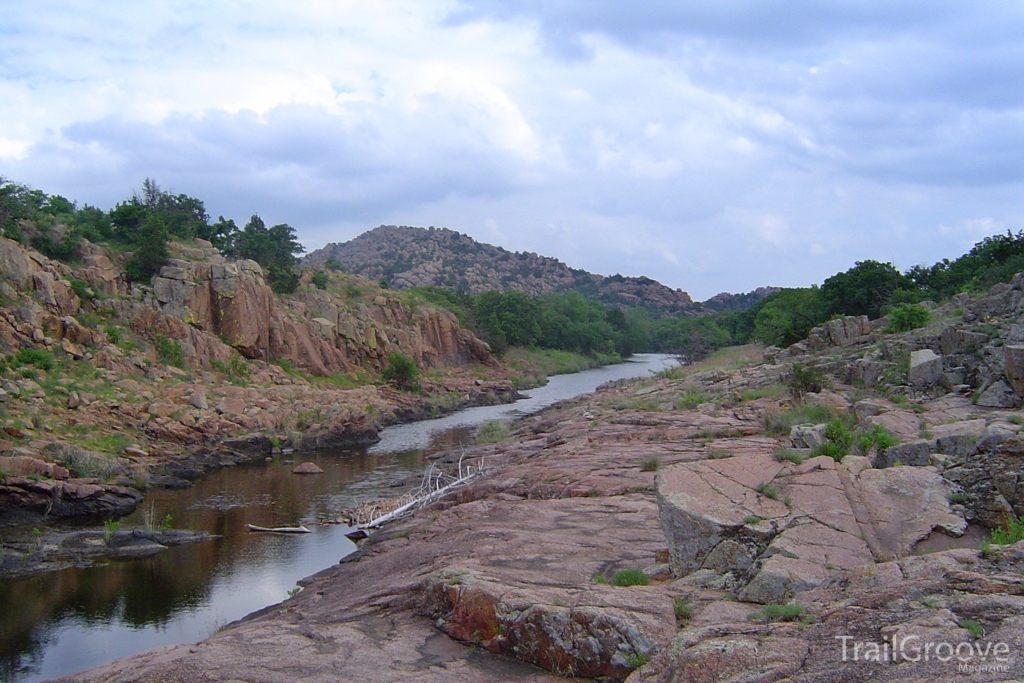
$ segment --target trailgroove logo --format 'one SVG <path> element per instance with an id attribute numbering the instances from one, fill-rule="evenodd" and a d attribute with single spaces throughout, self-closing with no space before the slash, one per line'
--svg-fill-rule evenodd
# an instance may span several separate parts
<path id="1" fill-rule="evenodd" d="M 960 673 L 1008 673 L 1011 656 L 1011 646 L 1004 642 L 973 641 L 967 642 L 926 641 L 916 635 L 908 635 L 892 641 L 884 637 L 882 641 L 857 641 L 851 636 L 836 636 L 835 639 L 842 642 L 842 662 L 873 662 L 881 664 L 895 664 L 903 662 L 929 662 L 936 661 L 944 663 L 955 662 Z"/>

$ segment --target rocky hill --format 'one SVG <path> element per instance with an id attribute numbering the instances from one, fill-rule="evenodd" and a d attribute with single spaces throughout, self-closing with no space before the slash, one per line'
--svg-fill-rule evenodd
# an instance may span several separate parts
<path id="1" fill-rule="evenodd" d="M 540 294 L 563 291 L 577 291 L 589 298 L 607 304 L 646 307 L 661 314 L 700 315 L 710 312 L 694 302 L 686 292 L 668 287 L 647 277 L 603 276 L 572 268 L 557 259 L 526 252 L 511 252 L 501 247 L 479 242 L 466 235 L 447 229 L 381 226 L 344 243 L 332 243 L 309 254 L 303 261 L 309 265 L 318 265 L 334 258 L 346 271 L 376 280 L 385 277 L 394 288 L 430 286 L 460 289 L 472 294 L 498 289 Z"/>
<path id="2" fill-rule="evenodd" d="M 170 244 L 173 257 L 147 285 L 126 281 L 122 265 L 128 256 L 84 241 L 74 265 L 52 260 L 12 240 L 0 238 L 0 493 L 0 524 L 99 514 L 125 514 L 142 499 L 136 489 L 195 478 L 203 470 L 267 456 L 277 442 L 308 449 L 375 440 L 379 427 L 415 416 L 511 398 L 516 393 L 484 343 L 460 325 L 453 314 L 417 304 L 415 311 L 399 296 L 357 276 L 333 274 L 323 290 L 305 281 L 292 295 L 275 296 L 255 261 L 228 261 L 206 240 Z M 403 353 L 432 375 L 422 380 L 423 394 L 412 394 L 373 384 L 391 352 Z"/>
<path id="3" fill-rule="evenodd" d="M 737 294 L 723 292 L 701 302 L 701 306 L 716 312 L 729 312 L 746 310 L 762 299 L 781 289 L 776 287 L 760 287 L 750 292 Z"/>

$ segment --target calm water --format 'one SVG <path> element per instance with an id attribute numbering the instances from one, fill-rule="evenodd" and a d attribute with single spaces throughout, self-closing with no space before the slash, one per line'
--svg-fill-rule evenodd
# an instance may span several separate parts
<path id="1" fill-rule="evenodd" d="M 26 683 L 67 675 L 160 645 L 200 641 L 225 624 L 285 598 L 298 580 L 336 563 L 356 547 L 344 535 L 348 527 L 315 524 L 361 502 L 396 495 L 418 481 L 430 454 L 471 442 L 475 426 L 488 420 L 517 418 L 538 411 L 558 401 L 594 391 L 602 382 L 644 375 L 674 364 L 671 357 L 644 353 L 625 363 L 552 378 L 546 386 L 525 392 L 529 396 L 513 404 L 468 409 L 443 418 L 387 428 L 373 447 L 302 455 L 297 459 L 315 461 L 326 473 L 318 476 L 291 475 L 293 465 L 279 462 L 214 471 L 185 491 L 153 491 L 135 514 L 123 521 L 124 526 L 142 523 L 142 514 L 152 506 L 155 520 L 171 514 L 175 527 L 205 530 L 223 538 L 169 550 L 156 556 L 84 569 L 72 569 L 16 581 L 0 581 L 0 680 Z M 284 526 L 305 523 L 314 533 L 291 536 L 248 532 L 245 525 Z"/>

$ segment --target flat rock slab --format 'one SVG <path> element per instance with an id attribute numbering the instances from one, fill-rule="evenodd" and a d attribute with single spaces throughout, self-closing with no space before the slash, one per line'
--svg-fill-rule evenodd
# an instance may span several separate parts
<path id="1" fill-rule="evenodd" d="M 659 473 L 656 481 L 659 511 L 667 542 L 674 571 L 684 574 L 700 568 L 712 552 L 723 540 L 744 535 L 745 520 L 754 516 L 766 520 L 786 518 L 790 512 L 782 501 L 772 499 L 755 491 L 758 485 L 771 483 L 784 466 L 767 455 L 752 455 L 677 465 Z M 760 533 L 752 526 L 750 530 L 754 537 Z"/>
<path id="2" fill-rule="evenodd" d="M 931 468 L 905 467 L 895 467 L 886 469 L 864 469 L 855 477 L 854 482 L 868 518 L 861 521 L 871 526 L 877 545 L 875 552 L 877 561 L 885 561 L 908 555 L 916 543 L 927 538 L 935 529 L 953 536 L 960 536 L 966 531 L 967 525 L 965 520 L 951 511 L 948 501 L 949 490 L 943 478 Z"/>

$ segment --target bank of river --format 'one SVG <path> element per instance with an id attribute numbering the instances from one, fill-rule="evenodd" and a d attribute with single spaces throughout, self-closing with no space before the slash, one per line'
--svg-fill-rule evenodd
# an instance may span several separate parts
<path id="1" fill-rule="evenodd" d="M 191 642 L 207 637 L 224 624 L 285 598 L 298 580 L 331 565 L 355 549 L 342 526 L 316 524 L 364 501 L 390 497 L 417 482 L 431 454 L 471 442 L 475 426 L 493 419 L 510 419 L 536 412 L 556 402 L 588 393 L 607 381 L 645 375 L 675 363 L 668 355 L 644 354 L 624 363 L 551 378 L 546 386 L 523 392 L 527 397 L 513 404 L 472 408 L 439 419 L 393 426 L 381 432 L 381 441 L 371 447 L 301 455 L 301 459 L 316 462 L 325 472 L 318 476 L 293 476 L 287 457 L 259 465 L 222 469 L 206 475 L 188 490 L 151 492 L 141 509 L 122 524 L 141 524 L 147 512 L 158 520 L 170 513 L 176 526 L 219 534 L 218 540 L 174 548 L 157 556 L 131 561 L 111 561 L 102 566 L 66 570 L 21 580 L 0 582 L 0 680 L 27 683 L 69 674 L 160 645 Z M 245 525 L 277 526 L 301 523 L 311 527 L 312 534 L 289 536 L 249 533 Z"/>

